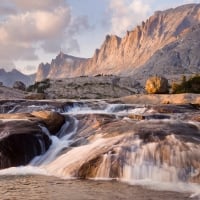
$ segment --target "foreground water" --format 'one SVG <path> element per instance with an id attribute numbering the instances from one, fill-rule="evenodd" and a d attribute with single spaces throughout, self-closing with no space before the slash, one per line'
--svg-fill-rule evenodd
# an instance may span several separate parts
<path id="1" fill-rule="evenodd" d="M 18 199 L 23 200 L 39 200 L 43 199 L 50 200 L 67 200 L 65 199 L 74 200 L 108 200 L 112 199 L 119 200 L 128 200 L 132 199 L 137 200 L 185 200 L 190 199 L 189 194 L 185 193 L 171 192 L 150 190 L 144 187 L 136 186 L 132 186 L 118 182 L 114 181 L 101 181 L 79 180 L 67 180 L 59 179 L 54 177 L 42 176 L 4 176 L 0 178 L 0 199 L 5 200 L 14 200 Z M 196 200 L 199 198 L 195 197 L 194 200 Z"/>
<path id="2" fill-rule="evenodd" d="M 195 106 L 189 105 L 176 106 L 172 105 L 159 106 L 139 105 L 111 104 L 100 101 L 80 102 L 71 104 L 59 109 L 53 108 L 66 117 L 66 122 L 56 136 L 51 136 L 46 127 L 41 127 L 44 133 L 50 137 L 52 141 L 52 145 L 46 153 L 33 159 L 27 166 L 10 168 L 8 169 L 0 170 L 0 189 L 1 199 L 81 199 L 134 199 L 138 200 L 155 199 L 187 199 L 191 198 L 196 199 L 200 198 L 200 123 L 193 119 L 199 116 L 200 112 Z M 31 105 L 24 110 L 44 109 L 48 109 L 48 105 L 38 106 Z M 20 112 L 20 106 L 18 106 L 8 112 Z M 83 180 L 68 180 L 72 178 L 80 178 Z M 82 179 L 94 179 L 88 181 Z"/>

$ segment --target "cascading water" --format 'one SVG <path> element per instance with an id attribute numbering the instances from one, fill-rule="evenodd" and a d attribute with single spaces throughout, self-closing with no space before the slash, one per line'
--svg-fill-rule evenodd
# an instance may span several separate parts
<path id="1" fill-rule="evenodd" d="M 174 190 L 174 184 L 178 184 L 182 183 L 188 185 L 182 190 L 200 192 L 200 135 L 199 122 L 194 122 L 188 119 L 189 113 L 184 114 L 176 113 L 167 113 L 168 118 L 152 117 L 156 112 L 154 108 L 138 105 L 108 104 L 104 103 L 106 106 L 91 108 L 89 105 L 77 104 L 70 108 L 64 109 L 62 114 L 66 116 L 66 122 L 56 136 L 50 136 L 47 129 L 43 128 L 44 132 L 51 137 L 52 145 L 44 155 L 35 157 L 28 166 L 24 168 L 24 171 L 36 173 L 36 172 L 60 177 L 65 178 L 76 177 L 98 179 L 115 179 L 127 182 L 133 184 L 157 183 L 157 186 L 164 183 L 173 185 L 169 188 Z M 0 174 L 10 174 L 12 170 L 19 174 L 23 169 L 20 167 L 0 171 Z M 131 115 L 141 115 L 145 117 L 140 120 L 134 120 Z M 177 191 L 181 188 L 177 186 Z"/>
<path id="2" fill-rule="evenodd" d="M 69 147 L 71 142 L 72 142 L 71 138 L 76 134 L 78 126 L 78 121 L 77 119 L 73 117 L 71 120 L 73 124 L 72 130 L 69 132 L 68 133 L 68 129 L 70 125 L 67 121 L 64 125 L 63 125 L 61 129 L 57 134 L 60 137 L 54 136 L 50 136 L 49 130 L 44 127 L 42 127 L 43 132 L 48 135 L 51 139 L 52 140 L 52 144 L 49 149 L 44 155 L 35 157 L 30 163 L 30 165 L 37 166 L 42 165 L 46 165 L 51 162 L 65 149 Z"/>

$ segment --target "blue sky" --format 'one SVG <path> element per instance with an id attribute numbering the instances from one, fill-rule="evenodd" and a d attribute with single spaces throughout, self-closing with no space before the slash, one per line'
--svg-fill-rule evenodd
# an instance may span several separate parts
<path id="1" fill-rule="evenodd" d="M 100 47 L 104 40 L 106 34 L 116 34 L 122 38 L 126 31 L 132 29 L 153 14 L 157 10 L 162 10 L 184 4 L 191 3 L 200 3 L 200 0 L 113 0 L 36 0 L 32 1 L 22 0 L 1 0 L 0 5 L 0 68 L 4 68 L 8 71 L 13 68 L 17 68 L 25 73 L 31 73 L 35 72 L 40 62 L 50 62 L 61 50 L 66 53 L 76 56 L 85 57 L 91 57 L 95 49 Z"/>

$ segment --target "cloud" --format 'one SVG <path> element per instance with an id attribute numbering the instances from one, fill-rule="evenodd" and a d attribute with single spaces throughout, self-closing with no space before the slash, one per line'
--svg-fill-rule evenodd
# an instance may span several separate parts
<path id="1" fill-rule="evenodd" d="M 16 6 L 18 10 L 26 11 L 39 10 L 51 10 L 55 8 L 56 7 L 60 6 L 64 7 L 66 6 L 66 2 L 63 0 L 31 0 L 33 1 L 27 0 L 7 0 L 9 1 Z"/>
<path id="2" fill-rule="evenodd" d="M 138 24 L 141 23 L 142 20 L 146 19 L 149 14 L 151 10 L 150 6 L 151 0 L 150 1 L 144 0 L 109 0 L 110 4 L 109 8 L 111 21 L 110 20 L 111 25 L 111 29 L 110 32 L 114 34 L 121 35 L 123 35 L 127 30 L 131 29 Z"/>
<path id="3" fill-rule="evenodd" d="M 15 68 L 15 66 L 13 62 L 6 60 L 2 60 L 1 58 L 0 63 L 1 68 L 2 68 L 6 69 L 4 70 L 8 72 L 9 71 L 10 71 Z"/>
<path id="4" fill-rule="evenodd" d="M 23 61 L 26 60 L 37 60 L 39 56 L 38 52 L 44 51 L 44 53 L 57 53 L 61 49 L 68 51 L 68 53 L 75 51 L 79 51 L 79 45 L 76 38 L 81 32 L 86 30 L 90 28 L 88 20 L 85 16 L 81 17 L 76 17 L 72 16 L 72 12 L 70 7 L 65 0 L 37 0 L 33 1 L 21 0 L 1 0 L 0 13 L 3 13 L 0 19 L 0 60 L 10 60 L 13 62 L 21 60 Z"/>
<path id="5" fill-rule="evenodd" d="M 14 7 L 10 5 L 6 5 L 8 4 L 2 2 L 0 5 L 0 13 L 1 19 L 3 16 L 7 16 L 6 15 L 15 13 L 16 11 Z"/>
<path id="6" fill-rule="evenodd" d="M 17 67 L 16 66 L 17 70 L 21 71 L 25 74 L 30 74 L 28 75 L 33 74 L 35 73 L 35 66 L 31 65 L 27 65 L 25 66 Z"/>

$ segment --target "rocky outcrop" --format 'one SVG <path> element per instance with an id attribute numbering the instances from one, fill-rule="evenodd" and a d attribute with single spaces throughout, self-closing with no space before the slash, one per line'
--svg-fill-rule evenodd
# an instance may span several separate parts
<path id="1" fill-rule="evenodd" d="M 50 133 L 55 135 L 60 129 L 61 127 L 65 122 L 65 117 L 56 112 L 48 111 L 34 111 L 36 112 L 32 112 L 31 114 L 36 117 L 42 120 L 43 121 L 50 132 Z"/>
<path id="2" fill-rule="evenodd" d="M 154 76 L 155 77 L 151 77 L 146 81 L 145 90 L 146 90 L 148 94 L 164 94 L 168 93 L 169 89 L 168 90 L 169 86 L 168 81 L 166 78 L 162 77 Z"/>
<path id="3" fill-rule="evenodd" d="M 156 12 L 151 17 L 131 31 L 127 31 L 127 33 L 123 38 L 113 35 L 106 36 L 105 40 L 100 49 L 96 50 L 93 57 L 87 60 L 76 58 L 60 53 L 51 63 L 49 72 L 46 77 L 54 79 L 55 78 L 60 78 L 80 76 L 85 75 L 108 74 L 135 75 L 134 78 L 139 80 L 144 79 L 151 75 L 160 74 L 164 74 L 171 75 L 185 73 L 194 73 L 199 72 L 200 60 L 198 53 L 200 50 L 199 40 L 200 28 L 196 28 L 200 22 L 200 4 L 190 4 L 163 11 Z M 45 77 L 41 76 L 44 67 L 40 67 L 36 81 Z"/>
<path id="4" fill-rule="evenodd" d="M 26 93 L 25 92 L 21 90 L 17 90 L 12 88 L 9 88 L 4 86 L 0 86 L 0 99 L 6 99 L 4 100 L 13 99 L 21 99 L 25 98 Z"/>
<path id="5" fill-rule="evenodd" d="M 24 91 L 26 90 L 26 86 L 23 82 L 19 81 L 15 81 L 14 85 L 13 83 L 13 88 L 16 89 Z"/>
<path id="6" fill-rule="evenodd" d="M 95 99 L 116 98 L 129 95 L 130 95 L 144 91 L 141 85 L 131 77 L 106 76 L 98 75 L 100 76 L 92 77 L 80 77 L 67 79 L 57 80 L 51 81 L 50 87 L 45 90 L 45 94 L 46 92 L 47 98 L 54 99 L 66 99 L 64 98 L 71 99 Z"/>
<path id="7" fill-rule="evenodd" d="M 38 111 L 30 114 L 28 113 L 6 114 L 0 114 L 0 121 L 1 119 L 0 126 L 0 169 L 16 166 L 28 164 L 35 156 L 45 153 L 51 144 L 51 140 L 47 134 L 43 132 L 41 126 L 46 126 L 50 133 L 55 134 L 58 132 L 65 121 L 65 118 L 61 115 L 55 112 L 47 111 Z"/>
<path id="8" fill-rule="evenodd" d="M 23 114 L 24 119 L 10 119 L 14 118 L 22 117 L 23 116 L 6 116 L 6 119 L 1 119 L 5 117 L 0 116 L 1 120 L 0 127 L 0 169 L 16 166 L 28 164 L 35 156 L 45 153 L 49 146 L 50 146 L 51 142 L 48 136 L 44 134 L 38 124 L 37 120 L 26 120 L 32 118 L 29 114 L 26 118 Z"/>

